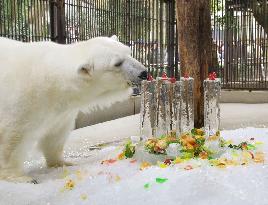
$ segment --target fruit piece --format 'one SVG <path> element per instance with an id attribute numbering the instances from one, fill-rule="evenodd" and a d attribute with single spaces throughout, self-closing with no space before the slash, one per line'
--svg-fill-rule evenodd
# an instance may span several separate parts
<path id="1" fill-rule="evenodd" d="M 166 182 L 167 181 L 169 180 L 166 178 L 157 178 L 155 179 L 156 183 L 161 183 L 161 184 Z"/>
<path id="2" fill-rule="evenodd" d="M 184 78 L 188 79 L 189 78 L 189 74 L 186 72 L 185 71 Z"/>
<path id="3" fill-rule="evenodd" d="M 125 155 L 123 151 L 122 153 L 120 153 L 117 157 L 119 160 L 123 160 L 125 157 Z"/>
<path id="4" fill-rule="evenodd" d="M 207 159 L 208 157 L 208 153 L 204 151 L 202 151 L 199 155 L 200 158 L 203 159 Z"/>
<path id="5" fill-rule="evenodd" d="M 183 169 L 188 170 L 190 170 L 194 168 L 190 165 L 188 165 Z"/>
<path id="6" fill-rule="evenodd" d="M 163 72 L 162 75 L 162 79 L 166 80 L 167 79 L 168 79 L 166 72 Z"/>
<path id="7" fill-rule="evenodd" d="M 181 138 L 182 145 L 185 147 L 186 147 L 187 150 L 191 150 L 193 149 L 197 146 L 196 141 L 192 136 L 188 135 L 183 135 Z"/>
<path id="8" fill-rule="evenodd" d="M 140 166 L 140 170 L 143 170 L 151 166 L 151 164 L 147 162 L 142 162 Z"/>
<path id="9" fill-rule="evenodd" d="M 149 185 L 151 184 L 147 183 L 145 185 L 144 183 L 144 188 L 147 189 L 151 186 Z"/>
<path id="10" fill-rule="evenodd" d="M 209 73 L 209 77 L 208 75 L 209 80 L 215 80 L 217 76 L 215 72 Z"/>
<path id="11" fill-rule="evenodd" d="M 184 161 L 182 160 L 184 159 L 179 158 L 181 157 L 176 157 L 174 161 L 173 162 L 174 164 L 178 164 Z"/>
<path id="12" fill-rule="evenodd" d="M 176 81 L 176 79 L 177 78 L 174 77 L 170 78 L 170 82 L 173 83 L 177 82 Z"/>
<path id="13" fill-rule="evenodd" d="M 152 75 L 149 74 L 147 80 L 149 81 L 153 81 L 154 80 L 152 76 Z"/>
<path id="14" fill-rule="evenodd" d="M 259 163 L 263 163 L 265 158 L 265 156 L 263 152 L 257 152 L 255 155 L 253 160 L 255 161 L 253 162 Z"/>
<path id="15" fill-rule="evenodd" d="M 196 129 L 196 134 L 199 135 L 204 135 L 205 134 L 203 130 L 201 129 Z"/>
<path id="16" fill-rule="evenodd" d="M 164 164 L 169 165 L 173 162 L 172 161 L 171 159 L 166 159 L 164 162 Z"/>
<path id="17" fill-rule="evenodd" d="M 104 160 L 100 163 L 103 164 L 112 164 L 116 162 L 118 160 L 112 159 L 107 159 L 109 160 Z"/>
<path id="18" fill-rule="evenodd" d="M 74 181 L 70 179 L 70 180 L 67 181 L 65 185 L 65 189 L 70 190 L 72 190 L 73 189 L 75 185 Z"/>

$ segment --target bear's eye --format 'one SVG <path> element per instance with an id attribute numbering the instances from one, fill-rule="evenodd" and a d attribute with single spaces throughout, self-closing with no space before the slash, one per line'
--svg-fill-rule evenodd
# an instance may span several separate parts
<path id="1" fill-rule="evenodd" d="M 83 74 L 89 74 L 88 69 L 84 67 L 81 67 L 80 69 L 80 73 Z"/>
<path id="2" fill-rule="evenodd" d="M 81 66 L 78 71 L 78 73 L 79 73 L 84 76 L 91 76 L 91 69 L 86 67 L 87 66 Z"/>
<path id="3" fill-rule="evenodd" d="M 123 63 L 123 61 L 120 61 L 114 64 L 116 65 L 113 66 L 117 67 L 121 66 Z"/>

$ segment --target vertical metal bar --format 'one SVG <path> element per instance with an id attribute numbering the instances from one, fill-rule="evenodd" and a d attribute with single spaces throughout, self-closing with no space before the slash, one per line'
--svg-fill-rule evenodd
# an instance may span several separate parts
<path id="1" fill-rule="evenodd" d="M 54 43 L 56 40 L 55 24 L 56 23 L 55 18 L 55 1 L 49 1 L 50 19 L 50 33 L 51 39 Z"/>
<path id="2" fill-rule="evenodd" d="M 59 43 L 64 44 L 66 43 L 65 26 L 65 7 L 64 0 L 57 0 L 57 38 L 58 36 L 57 41 Z"/>
<path id="3" fill-rule="evenodd" d="M 115 26 L 117 35 L 119 35 L 121 40 L 123 40 L 122 37 L 122 32 L 120 26 L 122 23 L 122 18 L 121 5 L 123 4 L 122 1 L 123 0 L 117 0 L 119 1 L 115 1 L 116 7 L 116 14 L 115 12 L 116 17 Z"/>
<path id="4" fill-rule="evenodd" d="M 41 22 L 42 36 L 42 40 L 45 40 L 46 34 L 45 19 L 45 15 L 46 9 L 44 5 L 44 2 L 46 1 L 42 0 L 44 1 L 40 1 L 41 11 L 42 12 L 41 17 Z"/>
<path id="5" fill-rule="evenodd" d="M 160 45 L 160 61 L 159 61 L 161 66 L 164 68 L 163 52 L 163 2 L 161 1 L 159 1 L 159 24 L 160 22 L 159 29 L 159 37 L 160 43 L 159 41 Z"/>
<path id="6" fill-rule="evenodd" d="M 100 5 L 100 0 L 96 0 L 96 5 L 95 9 L 96 13 L 95 18 L 96 22 L 95 26 L 96 30 L 95 38 L 97 36 L 99 36 L 99 23 L 100 19 L 99 21 L 100 12 L 99 7 L 100 7 L 99 3 Z"/>
<path id="7" fill-rule="evenodd" d="M 66 12 L 65 16 L 66 28 L 65 27 L 66 31 L 66 41 L 68 45 L 70 42 L 70 19 L 68 13 L 69 15 L 70 9 L 70 0 L 67 0 L 66 6 L 64 7 L 66 7 L 65 12 Z"/>
<path id="8" fill-rule="evenodd" d="M 140 22 L 140 24 L 138 24 L 139 28 L 139 59 L 142 63 L 143 59 L 143 29 L 144 31 L 143 26 L 143 17 L 142 19 L 143 11 L 143 1 L 145 0 L 141 0 L 141 2 L 140 0 L 138 6 L 139 10 L 138 8 L 139 13 L 138 22 Z"/>
<path id="9" fill-rule="evenodd" d="M 175 17 L 176 17 L 176 11 L 175 13 L 176 7 L 176 5 L 174 1 L 172 5 L 173 9 L 172 7 L 173 12 L 174 24 L 175 28 L 174 29 L 175 34 L 172 38 L 174 37 L 175 39 L 175 76 L 177 80 L 179 80 L 181 76 L 181 71 L 179 69 L 179 49 L 178 36 L 178 32 L 177 21 Z"/>
<path id="10" fill-rule="evenodd" d="M 36 40 L 35 37 L 36 30 L 34 29 L 36 29 L 35 24 L 35 22 L 33 20 L 33 10 L 34 4 L 33 0 L 31 0 L 30 7 L 30 17 L 32 26 L 31 27 L 31 40 L 34 41 Z"/>
<path id="11" fill-rule="evenodd" d="M 254 48 L 255 46 L 254 55 L 254 63 L 253 67 L 254 69 L 253 70 L 254 76 L 253 77 L 255 78 L 253 78 L 255 82 L 257 80 L 256 69 L 255 62 L 257 61 L 256 54 L 256 48 L 257 50 L 256 41 L 257 43 L 256 38 L 256 34 L 257 30 L 256 32 L 257 24 L 257 23 L 255 20 L 254 23 L 255 21 L 254 26 L 254 38 L 253 36 L 254 40 Z"/>
<path id="12" fill-rule="evenodd" d="M 9 2 L 8 0 L 6 2 L 7 6 L 6 10 L 7 8 L 7 21 L 8 35 L 6 35 L 10 38 L 12 36 L 13 30 L 10 31 L 10 29 L 14 28 L 12 27 L 14 26 L 10 26 L 10 15 L 13 15 L 8 12 L 10 11 L 11 13 L 11 9 L 9 9 L 9 5 L 10 7 Z"/>
<path id="13" fill-rule="evenodd" d="M 36 0 L 35 5 L 36 10 L 35 13 L 34 17 L 36 18 L 37 22 L 37 31 L 36 36 L 39 42 L 41 39 L 41 29 L 40 22 L 40 18 L 39 13 L 40 15 L 40 9 L 39 0 Z"/>
<path id="14" fill-rule="evenodd" d="M 106 26 L 107 26 L 105 21 L 102 19 L 105 19 L 105 13 L 104 8 L 105 4 L 104 1 L 106 0 L 101 0 L 100 9 L 101 13 L 100 20 L 101 18 L 100 24 L 101 25 L 99 25 L 101 29 L 99 30 L 101 31 L 100 36 L 106 35 L 105 34 L 105 30 Z"/>
<path id="15" fill-rule="evenodd" d="M 87 18 L 88 24 L 88 33 L 89 31 L 88 36 L 89 40 L 91 38 L 93 38 L 93 30 L 94 28 L 92 22 L 93 22 L 93 18 L 92 14 L 94 5 L 94 2 L 89 1 L 88 16 L 88 20 Z"/>
<path id="16" fill-rule="evenodd" d="M 155 17 L 156 19 L 155 14 L 155 0 L 152 0 L 152 8 L 151 25 L 151 53 L 150 57 L 151 55 L 151 61 L 150 59 L 152 66 L 151 64 L 152 68 L 153 73 L 156 68 L 155 67 L 155 46 L 156 48 L 155 33 L 156 25 L 155 20 L 156 22 Z"/>
<path id="17" fill-rule="evenodd" d="M 44 32 L 43 17 L 44 8 L 43 5 L 43 1 L 39 1 L 41 0 L 37 1 L 39 2 L 39 15 L 38 15 L 40 19 L 40 40 L 44 40 Z"/>
<path id="18" fill-rule="evenodd" d="M 256 43 L 257 47 L 257 63 L 256 61 L 257 70 L 259 71 L 258 80 L 258 88 L 261 88 L 262 87 L 260 82 L 262 81 L 261 75 L 262 75 L 260 63 L 260 49 L 259 49 L 261 34 L 261 29 L 262 29 L 258 23 L 258 29 L 257 31 L 258 35 Z"/>
<path id="19" fill-rule="evenodd" d="M 13 29 L 14 27 L 13 35 L 12 35 L 14 39 L 18 40 L 17 39 L 17 20 L 16 11 L 14 14 L 14 12 L 16 8 L 16 2 L 14 1 L 12 5 L 11 3 L 11 15 L 15 17 L 14 18 L 12 24 L 14 25 Z"/>
<path id="20" fill-rule="evenodd" d="M 144 20 L 143 16 L 144 10 L 144 0 L 142 0 L 141 2 L 140 0 L 139 6 L 139 10 L 140 12 L 139 17 L 141 24 L 139 25 L 140 29 L 138 30 L 140 30 L 139 35 L 140 42 L 139 55 L 140 61 L 143 62 L 144 60 L 144 50 L 143 52 L 144 44 Z"/>
<path id="21" fill-rule="evenodd" d="M 151 41 L 150 43 L 151 39 L 150 37 L 151 31 L 151 9 L 152 11 L 151 6 L 151 0 L 148 0 L 147 3 L 148 12 L 146 12 L 147 24 L 147 34 L 146 38 L 147 48 L 146 46 L 147 50 L 147 66 L 149 74 L 152 75 L 151 70 L 150 60 L 151 52 Z"/>
<path id="22" fill-rule="evenodd" d="M 1 0 L 0 3 L 0 36 L 4 35 L 3 34 L 3 30 L 4 20 L 4 12 L 3 14 L 4 8 L 4 0 Z"/>
<path id="23" fill-rule="evenodd" d="M 131 32 L 131 40 L 135 42 L 135 58 L 138 58 L 138 47 L 139 49 L 138 37 L 137 32 L 138 34 L 138 29 L 137 14 L 138 9 L 137 8 L 137 1 L 134 1 L 133 4 L 134 6 L 132 7 L 133 9 L 131 13 L 132 19 L 132 23 L 134 23 L 130 25 L 134 25 L 134 32 L 135 33 Z"/>
<path id="24" fill-rule="evenodd" d="M 228 26 L 228 18 L 229 17 L 225 18 L 224 31 L 224 67 L 225 65 L 224 70 L 225 72 L 224 73 L 226 86 L 228 87 L 229 80 L 228 79 L 229 68 L 228 63 L 228 35 L 229 31 Z M 226 1 L 225 6 L 225 14 L 228 15 L 228 4 Z"/>
<path id="25" fill-rule="evenodd" d="M 141 2 L 140 0 L 140 14 L 141 12 L 140 17 L 141 22 L 140 29 L 140 40 L 141 44 L 140 49 L 140 57 L 142 64 L 144 61 L 144 57 L 145 59 L 144 52 L 144 32 L 145 30 L 144 25 L 145 21 L 144 16 L 144 11 L 145 5 L 144 7 L 145 1 L 146 0 L 142 0 Z"/>
<path id="26" fill-rule="evenodd" d="M 22 15 L 21 7 L 22 1 L 18 2 L 15 2 L 16 6 L 16 11 L 17 9 L 16 13 L 17 17 L 17 22 L 18 30 L 16 34 L 17 35 L 17 39 L 21 41 L 23 40 L 22 37 L 22 26 L 21 24 L 23 20 Z"/>
<path id="27" fill-rule="evenodd" d="M 5 8 L 5 0 L 3 0 L 2 3 L 2 29 L 3 29 L 1 34 L 2 36 L 6 36 L 7 35 L 6 28 L 6 17 L 5 13 L 6 15 Z"/>

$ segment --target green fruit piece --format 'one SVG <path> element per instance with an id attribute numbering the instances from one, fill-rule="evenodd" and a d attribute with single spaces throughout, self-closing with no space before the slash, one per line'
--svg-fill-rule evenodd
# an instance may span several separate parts
<path id="1" fill-rule="evenodd" d="M 255 150 L 257 148 L 255 146 L 251 144 L 247 144 L 247 149 L 250 150 Z"/>
<path id="2" fill-rule="evenodd" d="M 145 185 L 144 183 L 144 188 L 147 189 L 151 186 L 149 185 L 151 184 L 147 183 Z"/>
<path id="3" fill-rule="evenodd" d="M 156 183 L 161 183 L 161 184 L 166 182 L 167 181 L 169 180 L 166 178 L 156 178 Z"/>

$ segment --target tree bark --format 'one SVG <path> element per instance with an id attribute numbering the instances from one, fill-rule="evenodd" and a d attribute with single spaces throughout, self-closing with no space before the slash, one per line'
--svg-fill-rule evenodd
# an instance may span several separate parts
<path id="1" fill-rule="evenodd" d="M 177 21 L 179 37 L 179 48 L 181 75 L 188 74 L 194 78 L 194 105 L 195 123 L 195 127 L 202 127 L 204 124 L 204 99 L 203 82 L 208 74 L 208 68 L 213 66 L 212 63 L 212 43 L 211 20 L 210 11 L 209 0 L 176 0 L 177 14 Z"/>
<path id="2" fill-rule="evenodd" d="M 263 27 L 265 33 L 267 34 L 268 32 L 268 4 L 267 0 L 245 0 L 243 1 L 239 2 L 247 8 L 251 9 L 252 12 L 255 19 L 258 23 L 260 25 Z M 234 4 L 238 4 L 237 2 L 233 0 L 232 3 Z"/>

